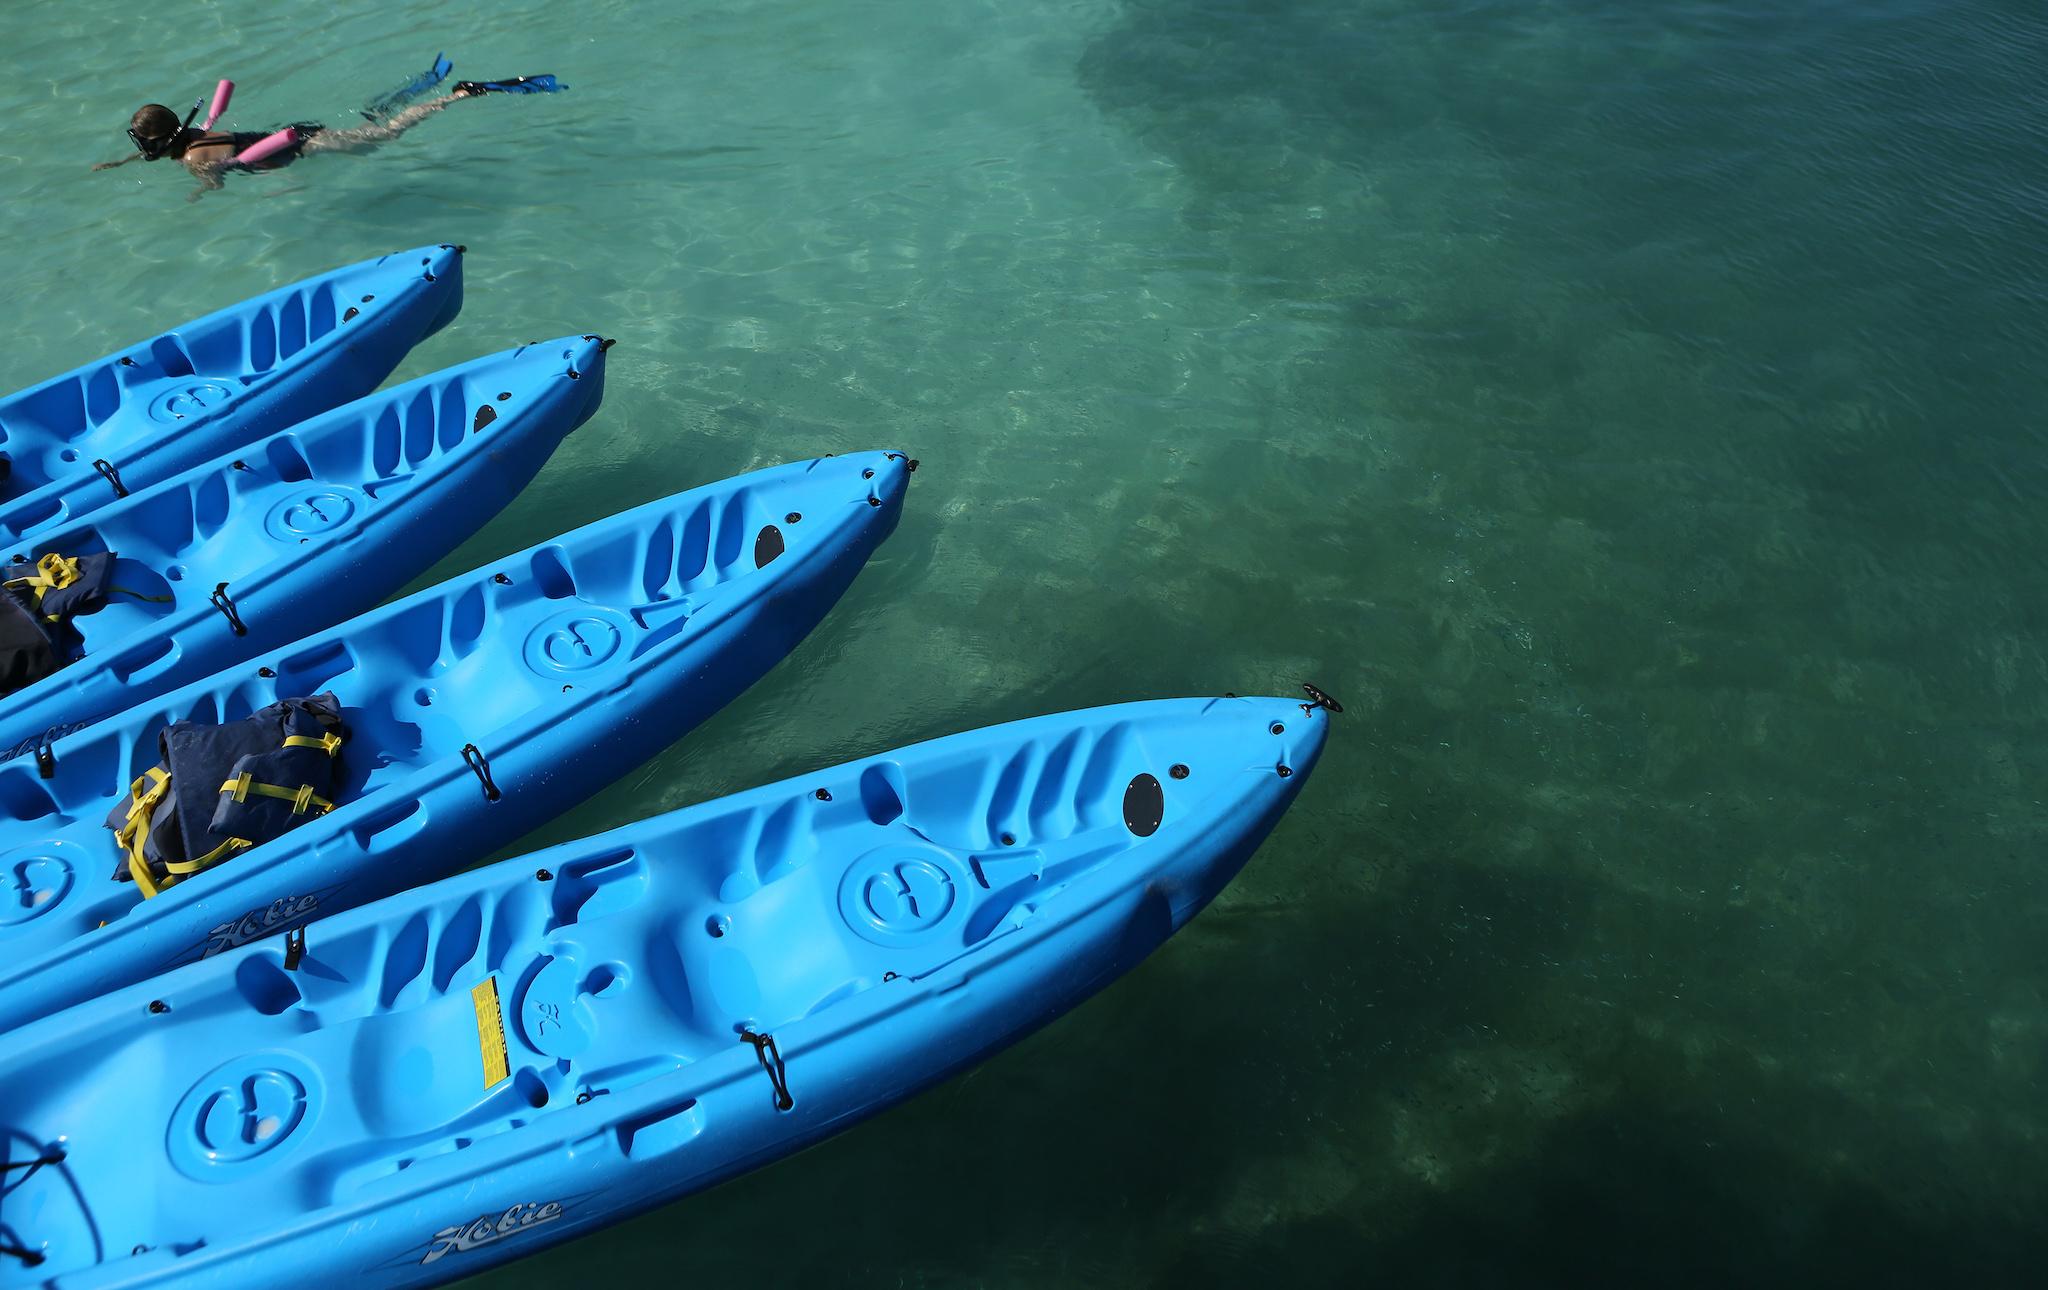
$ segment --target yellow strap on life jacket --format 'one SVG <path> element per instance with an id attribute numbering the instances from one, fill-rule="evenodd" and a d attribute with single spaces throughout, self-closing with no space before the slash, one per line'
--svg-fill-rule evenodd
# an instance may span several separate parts
<path id="1" fill-rule="evenodd" d="M 44 555 L 37 561 L 37 574 L 8 580 L 3 585 L 8 588 L 26 588 L 30 590 L 35 608 L 39 612 L 47 592 L 68 587 L 80 579 L 80 565 L 78 559 L 51 552 Z M 58 621 L 58 615 L 44 615 L 46 621 Z"/>
<path id="2" fill-rule="evenodd" d="M 126 818 L 116 833 L 116 841 L 126 855 L 129 872 L 145 899 L 154 897 L 161 890 L 144 855 L 144 847 L 150 835 L 152 813 L 169 791 L 170 775 L 160 766 L 151 768 L 131 784 L 132 803 Z"/>
<path id="3" fill-rule="evenodd" d="M 329 732 L 317 737 L 294 735 L 285 737 L 282 746 L 286 748 L 299 747 L 321 749 L 331 757 L 336 756 L 343 743 L 342 736 Z"/>
<path id="4" fill-rule="evenodd" d="M 315 793 L 312 785 L 304 785 L 294 788 L 254 781 L 252 772 L 245 772 L 223 783 L 220 790 L 238 804 L 245 803 L 251 795 L 292 802 L 292 815 L 307 814 L 311 809 L 322 815 L 333 809 L 333 804 Z"/>
<path id="5" fill-rule="evenodd" d="M 188 875 L 199 872 L 219 862 L 256 845 L 244 839 L 230 837 L 213 850 L 198 858 L 182 862 L 165 862 L 165 867 L 171 874 Z M 166 886 L 176 879 L 166 880 Z"/>

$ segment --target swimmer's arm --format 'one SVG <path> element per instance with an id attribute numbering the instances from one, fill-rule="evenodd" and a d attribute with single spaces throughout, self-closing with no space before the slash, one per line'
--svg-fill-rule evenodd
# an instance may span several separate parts
<path id="1" fill-rule="evenodd" d="M 215 165 L 205 165 L 193 164 L 188 167 L 199 181 L 199 186 L 188 193 L 187 199 L 188 203 L 197 201 L 206 192 L 223 188 L 224 184 L 220 176 L 222 167 Z"/>
<path id="2" fill-rule="evenodd" d="M 97 163 L 90 167 L 90 171 L 98 171 L 117 167 L 135 160 L 143 159 L 143 154 L 138 151 L 120 159 L 112 161 Z"/>

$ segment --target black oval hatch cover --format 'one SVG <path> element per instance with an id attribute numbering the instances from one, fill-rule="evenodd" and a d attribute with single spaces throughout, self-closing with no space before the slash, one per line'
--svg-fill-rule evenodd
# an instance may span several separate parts
<path id="1" fill-rule="evenodd" d="M 1162 785 L 1151 773 L 1141 773 L 1132 779 L 1127 787 L 1123 802 L 1123 816 L 1127 827 L 1135 836 L 1146 837 L 1155 832 L 1161 822 L 1164 803 Z"/>

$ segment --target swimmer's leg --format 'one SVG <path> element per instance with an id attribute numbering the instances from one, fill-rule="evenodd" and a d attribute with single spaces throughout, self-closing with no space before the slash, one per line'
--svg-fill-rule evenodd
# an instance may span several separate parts
<path id="1" fill-rule="evenodd" d="M 407 129 L 465 96 L 450 94 L 407 107 L 382 123 L 344 129 L 324 129 L 306 140 L 301 149 L 302 154 L 326 151 L 359 151 L 396 139 Z"/>

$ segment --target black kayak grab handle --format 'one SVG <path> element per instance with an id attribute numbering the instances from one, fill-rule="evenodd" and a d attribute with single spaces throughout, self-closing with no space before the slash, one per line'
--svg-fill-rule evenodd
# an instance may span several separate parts
<path id="1" fill-rule="evenodd" d="M 115 466 L 108 459 L 100 458 L 93 462 L 94 468 L 111 486 L 117 498 L 129 497 L 129 491 L 124 485 Z"/>
<path id="2" fill-rule="evenodd" d="M 760 1065 L 773 1084 L 775 1095 L 775 1106 L 778 1111 L 789 1111 L 794 1104 L 787 1081 L 784 1063 L 777 1044 L 772 1034 L 754 1032 L 750 1029 L 743 1029 L 740 1034 L 743 1041 L 754 1047 Z"/>
<path id="3" fill-rule="evenodd" d="M 500 801 L 502 794 L 492 778 L 488 760 L 476 744 L 470 743 L 463 746 L 461 752 L 466 764 L 479 780 L 486 800 L 492 802 Z"/>
<path id="4" fill-rule="evenodd" d="M 227 594 L 228 582 L 220 582 L 209 598 L 211 604 L 226 617 L 234 634 L 238 636 L 246 636 L 249 631 L 240 617 L 232 597 Z"/>

